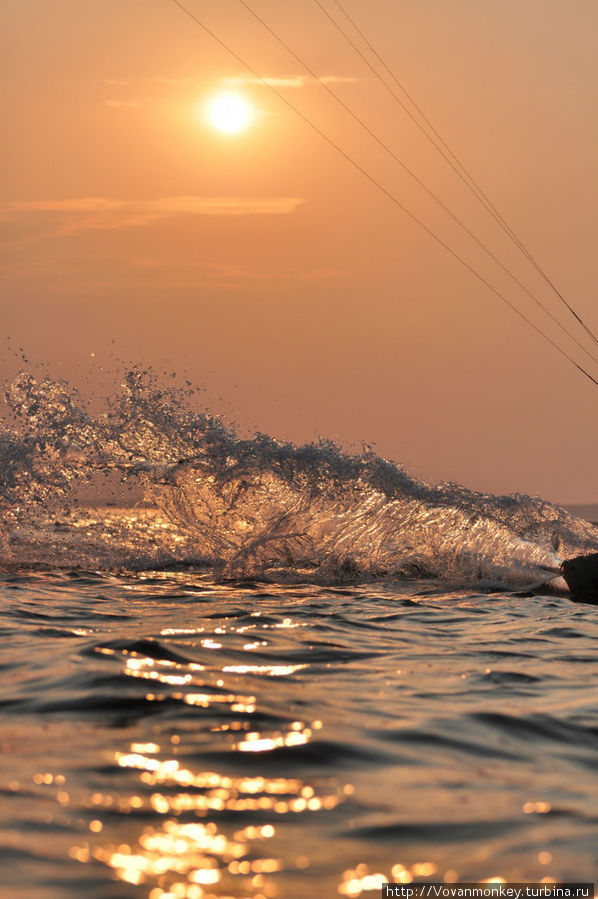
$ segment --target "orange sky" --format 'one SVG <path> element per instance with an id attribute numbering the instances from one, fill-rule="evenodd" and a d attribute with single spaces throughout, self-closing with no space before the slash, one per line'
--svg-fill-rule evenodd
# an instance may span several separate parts
<path id="1" fill-rule="evenodd" d="M 34 361 L 48 362 L 52 373 L 93 382 L 100 365 L 113 365 L 114 356 L 182 372 L 207 387 L 209 402 L 246 426 L 298 441 L 330 436 L 355 449 L 365 442 L 429 480 L 451 479 L 491 492 L 523 491 L 566 502 L 598 501 L 595 468 L 597 390 L 379 192 L 184 15 L 170 0 L 1 0 L 4 134 L 0 212 L 3 331 Z M 565 4 L 556 0 L 374 0 L 367 4 L 346 0 L 348 8 L 560 288 L 593 327 L 598 329 L 594 297 L 598 120 L 598 8 L 593 0 Z M 556 301 L 312 2 L 254 0 L 254 7 L 431 188 L 560 316 Z M 265 77 L 285 80 L 279 90 L 541 325 L 536 308 L 333 101 L 259 26 L 236 0 L 187 4 Z M 251 129 L 233 138 L 211 130 L 198 110 L 232 79 L 257 110 Z M 0 377 L 10 377 L 19 364 L 0 342 Z"/>

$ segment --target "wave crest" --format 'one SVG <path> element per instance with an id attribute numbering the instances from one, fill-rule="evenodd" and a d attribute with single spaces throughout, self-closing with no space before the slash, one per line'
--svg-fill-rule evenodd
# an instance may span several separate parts
<path id="1" fill-rule="evenodd" d="M 598 530 L 553 504 L 523 495 L 500 497 L 473 492 L 455 484 L 429 485 L 369 451 L 351 456 L 326 439 L 299 448 L 262 434 L 243 440 L 217 416 L 194 408 L 194 390 L 161 387 L 151 373 L 133 369 L 125 374 L 119 391 L 108 399 L 105 411 L 93 415 L 68 383 L 21 373 L 5 391 L 12 418 L 0 432 L 0 504 L 7 526 L 2 530 L 4 564 L 48 564 L 48 555 L 61 564 L 109 567 L 156 567 L 188 560 L 209 564 L 226 577 L 262 577 L 332 581 L 405 576 L 439 577 L 460 584 L 519 586 L 547 579 L 563 558 L 598 549 Z M 94 522 L 76 500 L 82 485 L 113 477 L 138 484 L 145 494 L 145 508 L 119 511 L 94 509 Z"/>

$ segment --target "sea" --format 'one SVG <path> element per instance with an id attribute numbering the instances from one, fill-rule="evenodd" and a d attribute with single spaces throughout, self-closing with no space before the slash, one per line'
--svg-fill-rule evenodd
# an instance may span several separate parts
<path id="1" fill-rule="evenodd" d="M 598 881 L 598 609 L 570 595 L 558 573 L 562 559 L 598 551 L 597 509 L 565 509 L 536 497 L 478 494 L 456 484 L 429 485 L 369 450 L 351 456 L 327 440 L 299 448 L 262 434 L 244 438 L 193 401 L 192 389 L 164 388 L 147 372 L 133 369 L 99 412 L 63 382 L 22 372 L 6 389 L 10 412 L 0 430 L 0 846 L 2 899 L 195 899 L 378 896 L 383 882 Z"/>

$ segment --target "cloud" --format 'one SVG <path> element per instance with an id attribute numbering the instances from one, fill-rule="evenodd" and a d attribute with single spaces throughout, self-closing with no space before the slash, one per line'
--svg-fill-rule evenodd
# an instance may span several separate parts
<path id="1" fill-rule="evenodd" d="M 301 88 L 312 85 L 318 84 L 319 80 L 311 76 L 305 75 L 271 76 L 265 76 L 263 79 L 250 74 L 244 74 L 233 76 L 222 79 L 223 83 L 232 87 L 240 87 L 250 85 L 255 85 L 259 86 L 265 83 L 269 86 L 277 88 Z M 323 75 L 319 79 L 322 82 L 326 84 L 351 84 L 358 83 L 359 79 L 353 76 Z"/>
<path id="2" fill-rule="evenodd" d="M 174 196 L 147 200 L 121 200 L 103 197 L 89 197 L 0 203 L 0 221 L 9 222 L 31 219 L 37 226 L 37 232 L 31 239 L 72 236 L 83 231 L 145 227 L 165 219 L 177 216 L 234 216 L 283 215 L 292 213 L 306 201 L 300 197 L 222 197 Z M 51 225 L 48 230 L 48 219 Z"/>

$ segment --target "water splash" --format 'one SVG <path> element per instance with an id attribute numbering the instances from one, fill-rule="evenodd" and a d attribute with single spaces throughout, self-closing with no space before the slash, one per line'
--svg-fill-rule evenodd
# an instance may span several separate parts
<path id="1" fill-rule="evenodd" d="M 432 486 L 410 476 L 403 468 L 370 452 L 350 456 L 326 439 L 300 447 L 260 434 L 244 440 L 215 415 L 195 409 L 192 389 L 162 388 L 152 374 L 135 369 L 125 373 L 119 392 L 108 398 L 104 412 L 92 412 L 68 383 L 21 373 L 5 391 L 10 414 L 0 433 L 0 509 L 4 523 L 0 538 L 0 561 L 5 565 L 77 566 L 110 569 L 159 568 L 184 564 L 207 565 L 221 577 L 331 582 L 409 576 L 436 577 L 465 585 L 520 587 L 549 578 L 563 558 L 598 549 L 598 530 L 555 505 L 523 495 L 500 497 L 472 492 L 454 483 Z M 135 508 L 85 508 L 77 500 L 82 488 L 113 477 L 135 483 L 143 491 L 144 503 Z"/>

